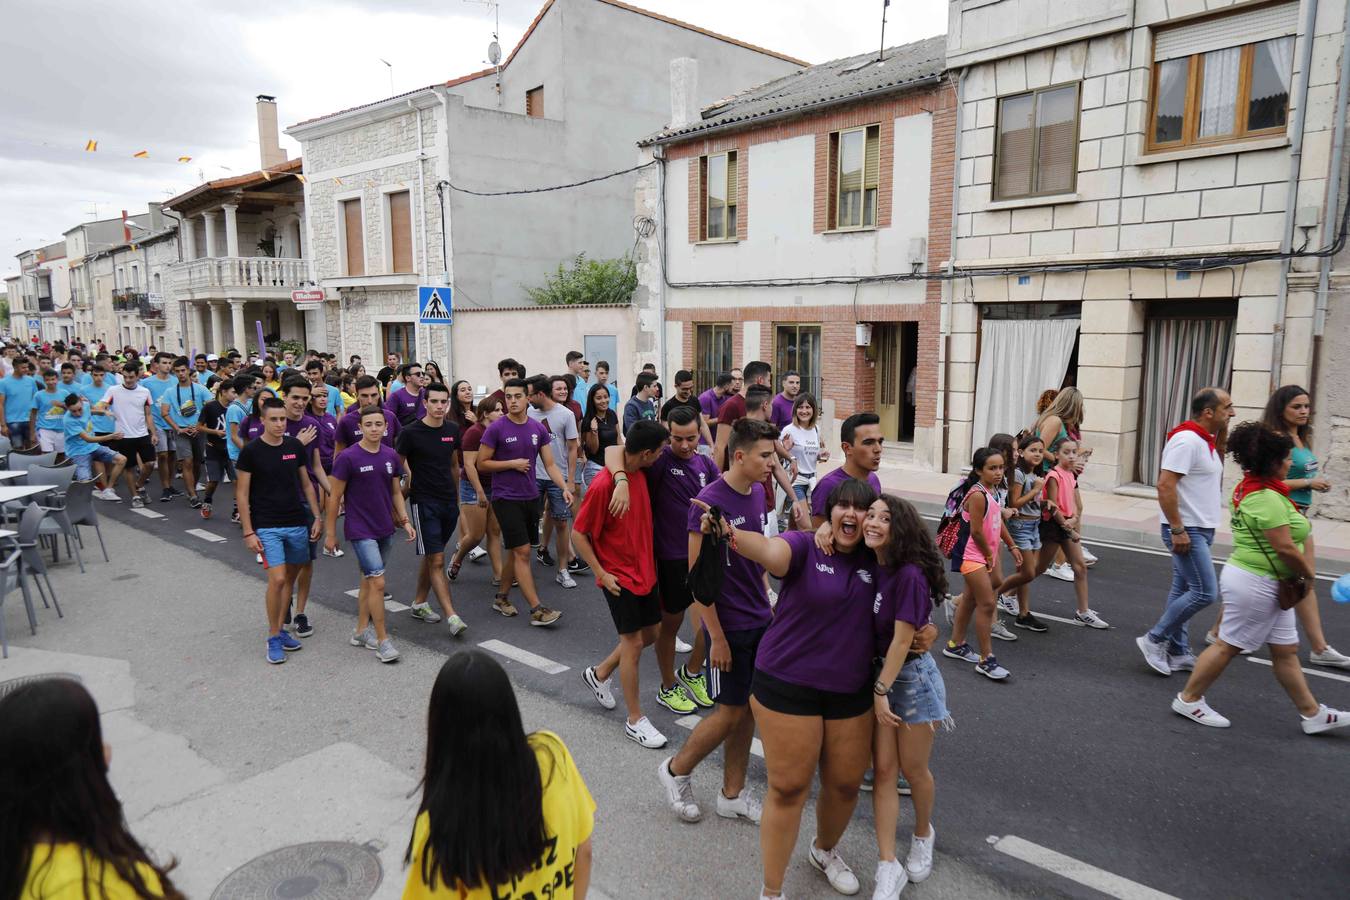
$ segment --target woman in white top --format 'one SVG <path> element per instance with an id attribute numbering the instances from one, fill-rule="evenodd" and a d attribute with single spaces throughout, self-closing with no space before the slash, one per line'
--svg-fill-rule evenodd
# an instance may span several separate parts
<path id="1" fill-rule="evenodd" d="M 829 451 L 822 448 L 817 426 L 818 410 L 815 398 L 810 393 L 801 393 L 793 403 L 791 423 L 782 430 L 781 438 L 791 438 L 790 452 L 796 463 L 797 475 L 793 482 L 794 493 L 797 500 L 808 500 L 809 488 L 814 479 L 817 463 L 829 460 Z"/>

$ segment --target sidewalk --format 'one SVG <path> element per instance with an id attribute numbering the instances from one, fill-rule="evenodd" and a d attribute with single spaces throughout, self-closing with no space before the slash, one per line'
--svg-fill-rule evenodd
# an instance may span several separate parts
<path id="1" fill-rule="evenodd" d="M 1086 490 L 1082 492 L 1085 519 L 1084 536 L 1089 545 L 1094 542 L 1111 543 L 1155 550 L 1163 550 L 1159 529 L 1157 499 L 1121 493 Z M 913 502 L 924 515 L 936 517 L 941 516 L 947 495 L 960 479 L 957 474 L 915 469 L 884 461 L 878 473 L 884 488 Z M 1338 576 L 1350 570 L 1350 523 L 1314 519 L 1318 569 L 1320 573 Z M 1231 532 L 1226 522 L 1216 533 L 1215 548 L 1217 557 L 1225 557 L 1232 546 Z"/>

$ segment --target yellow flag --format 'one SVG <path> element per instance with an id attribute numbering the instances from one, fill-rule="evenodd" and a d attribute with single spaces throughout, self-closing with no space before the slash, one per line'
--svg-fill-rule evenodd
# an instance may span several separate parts
<path id="1" fill-rule="evenodd" d="M 85 148 L 86 152 L 95 152 L 97 149 L 97 140 L 92 139 L 87 141 Z"/>
<path id="2" fill-rule="evenodd" d="M 297 173 L 296 176 L 302 184 L 306 183 L 306 179 L 304 175 Z"/>
<path id="3" fill-rule="evenodd" d="M 191 161 L 192 157 L 190 156 L 180 156 L 177 161 L 180 163 L 187 163 Z"/>
<path id="4" fill-rule="evenodd" d="M 133 158 L 147 158 L 149 155 L 148 150 L 142 150 L 133 154 Z"/>

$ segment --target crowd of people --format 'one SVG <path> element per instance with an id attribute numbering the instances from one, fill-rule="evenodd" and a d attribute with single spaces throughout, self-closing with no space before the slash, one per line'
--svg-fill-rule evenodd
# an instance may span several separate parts
<path id="1" fill-rule="evenodd" d="M 1084 398 L 1073 386 L 1052 393 L 1022 432 L 992 436 L 949 495 L 936 535 L 910 502 L 884 490 L 878 475 L 885 438 L 877 414 L 852 413 L 839 426 L 840 466 L 820 475 L 832 452 L 819 432 L 819 404 L 792 371 L 779 376 L 760 360 L 721 374 L 699 395 L 691 371 L 675 371 L 668 396 L 653 366 L 637 375 L 628 398 L 578 351 L 566 354 L 564 375 L 529 375 L 515 358 L 498 363 L 499 389 L 478 398 L 471 383 L 392 355 L 376 377 L 318 353 L 248 360 L 152 353 L 147 376 L 135 355 L 5 348 L 0 413 L 12 449 L 65 453 L 111 503 L 121 476 L 134 506 L 148 503 L 147 480 L 158 473 L 165 504 L 182 495 L 208 519 L 219 484 L 233 482 L 233 520 L 265 571 L 266 661 L 280 665 L 315 632 L 306 607 L 315 560 L 352 554 L 360 576 L 351 642 L 387 664 L 399 658 L 385 623 L 385 573 L 400 533 L 420 558 L 412 616 L 460 636 L 469 626 L 450 594 L 465 561 L 491 560 L 494 612 L 516 618 L 516 591 L 532 626 L 552 627 L 562 615 L 540 600 L 534 565 L 568 591 L 590 578 L 607 605 L 617 636 L 612 651 L 581 674 L 597 704 L 613 711 L 618 675 L 626 737 L 644 748 L 665 749 L 669 740 L 642 711 L 645 696 L 678 716 L 709 711 L 654 773 L 674 818 L 692 824 L 704 817 L 692 774 L 718 747 L 725 751 L 715 814 L 759 827 L 763 898 L 779 898 L 814 783 L 816 827 L 805 856 L 837 892 L 855 895 L 862 885 L 838 849 L 861 792 L 871 790 L 877 845 L 873 900 L 891 900 L 933 871 L 935 784 L 928 764 L 936 734 L 955 724 L 932 645 L 994 682 L 1010 678 L 991 642 L 1017 640 L 1004 621 L 1032 635 L 1049 629 L 1032 610 L 1035 580 L 1045 573 L 1074 582 L 1077 626 L 1109 629 L 1090 597 L 1081 475 L 1092 453 L 1083 440 Z M 1350 726 L 1350 715 L 1316 702 L 1299 665 L 1298 626 L 1310 637 L 1312 664 L 1350 668 L 1323 635 L 1312 580 L 1316 571 L 1307 505 L 1328 486 L 1310 449 L 1308 391 L 1290 385 L 1273 394 L 1262 420 L 1228 428 L 1233 402 L 1217 387 L 1196 392 L 1188 420 L 1168 434 L 1158 485 L 1161 539 L 1171 552 L 1174 580 L 1157 624 L 1136 641 L 1148 668 L 1162 676 L 1190 673 L 1171 708 L 1200 725 L 1229 726 L 1204 698 L 1234 656 L 1269 645 L 1275 672 L 1310 735 Z M 550 887 L 552 897 L 585 896 L 594 803 L 572 758 L 556 734 L 524 732 L 507 676 L 489 656 L 463 649 L 448 659 L 431 692 L 423 798 L 407 849 L 409 897 L 494 897 L 496 885 Z M 178 896 L 164 868 L 156 868 L 123 826 L 112 837 L 35 811 L 34 826 L 8 825 L 25 855 L 0 862 L 0 890 L 63 875 L 92 856 L 114 863 L 102 871 L 141 897 Z M 77 718 L 79 736 L 61 750 L 95 782 L 106 775 L 92 703 L 76 687 L 20 689 L 0 702 L 0 722 L 41 714 Z M 15 745 L 10 728 L 0 743 L 0 782 L 61 763 Z M 1198 658 L 1191 648 L 1187 621 L 1222 596 L 1222 616 Z M 1210 547 L 1228 505 L 1235 549 L 1216 580 Z M 758 730 L 768 778 L 762 801 L 748 785 L 749 754 Z M 903 794 L 914 808 L 912 832 L 903 858 L 895 847 Z M 639 661 L 653 646 L 661 682 L 644 696 Z M 1226 496 L 1221 476 L 1227 454 L 1243 469 L 1243 480 Z M 115 797 L 92 793 L 100 821 L 119 821 Z M 932 615 L 945 608 L 951 631 L 942 643 Z M 948 572 L 959 573 L 965 589 L 948 593 Z"/>

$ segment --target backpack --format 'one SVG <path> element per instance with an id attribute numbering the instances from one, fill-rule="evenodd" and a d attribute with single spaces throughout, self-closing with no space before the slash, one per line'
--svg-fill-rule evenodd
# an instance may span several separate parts
<path id="1" fill-rule="evenodd" d="M 945 558 L 951 559 L 953 552 L 961 541 L 962 531 L 969 534 L 969 525 L 961 515 L 962 506 L 968 493 L 964 478 L 947 496 L 944 506 L 944 512 L 937 529 L 936 540 L 938 548 Z"/>
<path id="2" fill-rule="evenodd" d="M 705 606 L 712 606 L 720 595 L 725 571 L 730 562 L 729 536 L 716 528 L 713 533 L 703 533 L 700 553 L 688 573 L 686 583 L 693 598 Z M 709 513 L 714 523 L 722 523 L 724 513 L 715 505 L 710 508 Z"/>

